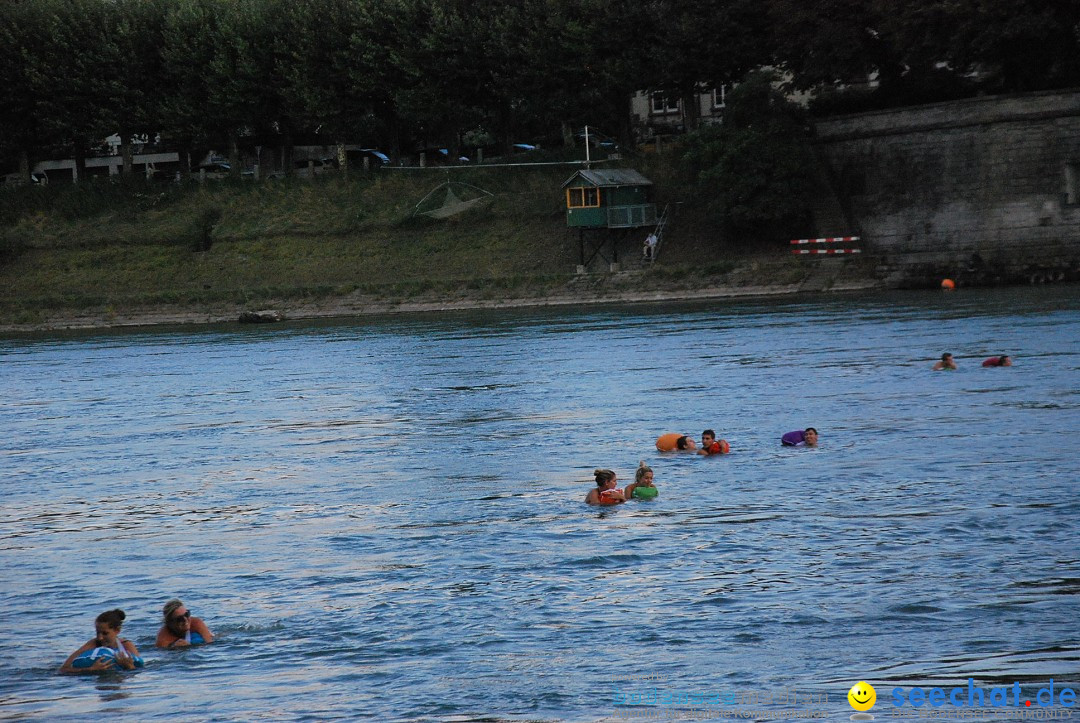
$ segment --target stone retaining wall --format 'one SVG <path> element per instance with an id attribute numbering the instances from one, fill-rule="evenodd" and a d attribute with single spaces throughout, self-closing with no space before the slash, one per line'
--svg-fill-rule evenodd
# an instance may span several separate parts
<path id="1" fill-rule="evenodd" d="M 869 249 L 883 255 L 885 272 L 913 278 L 968 275 L 972 283 L 1061 280 L 1080 278 L 1080 91 L 1057 91 L 1013 96 L 997 96 L 831 118 L 816 122 L 817 149 L 850 227 L 840 231 L 860 234 Z"/>

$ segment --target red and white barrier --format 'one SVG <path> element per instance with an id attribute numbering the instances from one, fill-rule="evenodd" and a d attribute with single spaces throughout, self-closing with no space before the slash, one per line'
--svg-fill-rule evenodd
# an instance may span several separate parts
<path id="1" fill-rule="evenodd" d="M 834 237 L 811 239 L 799 239 L 790 241 L 791 244 L 831 243 L 850 242 L 858 242 L 861 238 L 858 236 L 848 236 L 846 237 Z"/>
<path id="2" fill-rule="evenodd" d="M 821 244 L 844 243 L 851 243 L 860 241 L 860 237 L 856 236 L 848 236 L 844 237 L 833 237 L 810 239 L 797 239 L 789 241 L 793 245 Z M 851 248 L 829 248 L 797 249 L 792 249 L 792 254 L 856 254 L 861 253 L 861 249 Z"/>

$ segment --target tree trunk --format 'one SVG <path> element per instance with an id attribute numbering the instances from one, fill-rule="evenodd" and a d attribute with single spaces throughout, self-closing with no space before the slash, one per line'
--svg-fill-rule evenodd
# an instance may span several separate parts
<path id="1" fill-rule="evenodd" d="M 24 149 L 20 151 L 19 158 L 19 174 L 25 183 L 29 184 L 31 181 L 31 166 L 28 152 Z"/>
<path id="2" fill-rule="evenodd" d="M 683 114 L 685 130 L 689 132 L 695 131 L 699 128 L 701 115 L 700 108 L 700 99 L 694 88 L 682 94 Z"/>
<path id="3" fill-rule="evenodd" d="M 283 137 L 283 143 L 281 156 L 282 160 L 282 169 L 285 175 L 290 177 L 294 175 L 293 162 L 293 138 L 290 130 L 285 133 Z"/>
<path id="4" fill-rule="evenodd" d="M 230 177 L 235 178 L 239 178 L 241 174 L 241 161 L 237 135 L 235 134 L 230 134 L 229 141 L 229 149 Z"/>
<path id="5" fill-rule="evenodd" d="M 632 103 L 633 91 L 621 90 L 613 96 L 614 107 L 620 108 L 619 119 L 619 126 L 617 129 L 617 137 L 625 149 L 633 149 Z"/>
<path id="6" fill-rule="evenodd" d="M 74 156 L 75 168 L 73 176 L 73 183 L 78 183 L 86 178 L 86 161 L 85 140 L 80 137 L 75 139 L 74 144 Z"/>
<path id="7" fill-rule="evenodd" d="M 133 150 L 131 138 L 131 134 L 128 129 L 122 127 L 120 131 L 120 136 L 121 140 L 120 149 L 122 161 L 121 173 L 125 176 L 129 176 L 133 171 Z"/>
<path id="8" fill-rule="evenodd" d="M 182 179 L 187 179 L 191 173 L 191 163 L 190 150 L 192 146 L 192 140 L 189 138 L 184 138 L 180 144 L 183 152 L 179 153 L 179 165 Z"/>

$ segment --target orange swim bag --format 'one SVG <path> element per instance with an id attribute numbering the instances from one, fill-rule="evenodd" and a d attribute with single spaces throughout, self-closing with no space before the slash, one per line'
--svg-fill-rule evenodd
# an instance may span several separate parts
<path id="1" fill-rule="evenodd" d="M 668 433 L 660 436 L 656 441 L 656 447 L 659 451 L 664 452 L 677 451 L 677 440 L 686 435 L 675 433 Z"/>

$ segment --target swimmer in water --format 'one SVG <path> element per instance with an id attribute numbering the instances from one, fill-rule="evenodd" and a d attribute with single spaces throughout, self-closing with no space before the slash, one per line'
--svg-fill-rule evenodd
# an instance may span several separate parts
<path id="1" fill-rule="evenodd" d="M 596 488 L 589 491 L 585 499 L 586 504 L 601 505 L 615 505 L 627 501 L 623 491 L 616 488 L 617 476 L 613 471 L 606 469 L 595 469 L 594 474 L 596 482 Z"/>
<path id="2" fill-rule="evenodd" d="M 655 498 L 659 493 L 654 484 L 654 474 L 652 469 L 646 465 L 644 461 L 641 461 L 635 475 L 635 481 L 624 489 L 624 497 L 627 499 L 634 497 L 645 499 Z"/>
<path id="3" fill-rule="evenodd" d="M 804 430 L 798 430 L 787 433 L 782 436 L 781 441 L 783 446 L 797 446 L 816 447 L 818 442 L 818 432 L 814 427 L 809 427 Z"/>
<path id="4" fill-rule="evenodd" d="M 95 621 L 95 637 L 85 643 L 65 660 L 60 669 L 60 673 L 95 673 L 109 670 L 132 669 L 143 666 L 137 648 L 130 640 L 120 638 L 119 634 L 126 616 L 123 610 L 115 609 L 100 614 Z M 73 666 L 74 661 L 86 652 L 95 649 L 104 649 L 108 654 L 94 659 L 92 664 L 87 667 L 77 668 Z"/>
<path id="5" fill-rule="evenodd" d="M 682 435 L 675 433 L 660 435 L 656 442 L 656 447 L 659 451 L 664 452 L 680 451 L 681 452 L 694 452 L 697 448 L 696 443 L 693 438 L 688 435 Z"/>
<path id="6" fill-rule="evenodd" d="M 1012 366 L 1011 358 L 1007 355 L 1001 355 L 996 357 L 992 357 L 982 362 L 982 367 L 1008 367 Z"/>
<path id="7" fill-rule="evenodd" d="M 948 370 L 957 370 L 957 366 L 951 353 L 944 353 L 941 358 L 933 367 L 933 371 Z"/>
<path id="8" fill-rule="evenodd" d="M 714 430 L 710 429 L 706 429 L 702 434 L 701 448 L 696 452 L 700 455 L 710 455 L 725 454 L 730 452 L 730 445 L 724 440 L 717 440 Z"/>
<path id="9" fill-rule="evenodd" d="M 163 625 L 158 632 L 155 645 L 159 648 L 170 648 L 185 647 L 195 644 L 213 642 L 214 636 L 205 623 L 199 618 L 192 616 L 190 611 L 178 598 L 167 601 L 163 609 Z"/>

